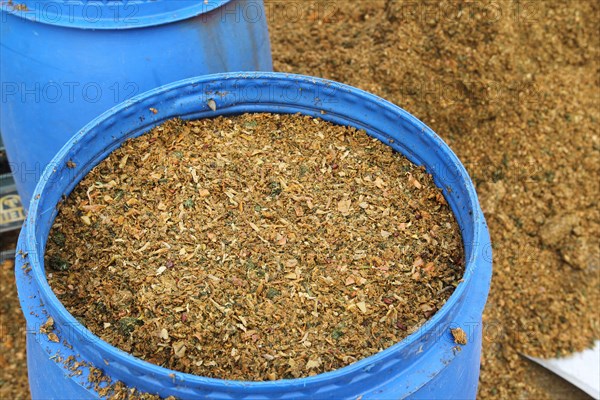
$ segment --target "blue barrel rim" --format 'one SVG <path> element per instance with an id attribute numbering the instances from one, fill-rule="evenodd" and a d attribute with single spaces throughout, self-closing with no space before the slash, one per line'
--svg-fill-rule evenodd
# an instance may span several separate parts
<path id="1" fill-rule="evenodd" d="M 441 320 L 458 308 L 468 288 L 475 279 L 484 280 L 487 273 L 491 274 L 491 259 L 482 262 L 483 255 L 476 249 L 469 251 L 465 248 L 465 269 L 463 280 L 440 310 L 415 332 L 389 348 L 339 369 L 309 377 L 271 381 L 235 381 L 194 375 L 161 367 L 138 358 L 107 343 L 87 329 L 70 314 L 54 294 L 47 281 L 43 267 L 43 252 L 35 252 L 28 257 L 27 261 L 31 268 L 30 276 L 35 281 L 45 307 L 50 309 L 49 314 L 67 322 L 76 334 L 95 339 L 95 345 L 127 365 L 134 365 L 148 375 L 168 381 L 176 374 L 177 379 L 188 384 L 228 391 L 239 389 L 253 393 L 278 393 L 315 385 L 324 385 L 336 380 L 348 379 L 347 375 L 359 375 L 378 363 L 385 363 L 392 355 L 415 345 L 423 336 L 432 334 L 434 328 L 438 326 Z M 44 195 L 47 186 L 56 170 L 52 166 L 65 164 L 72 145 L 84 140 L 89 132 L 115 114 L 126 112 L 132 105 L 144 102 L 156 96 L 186 87 L 194 87 L 227 80 L 248 80 L 265 79 L 286 82 L 307 83 L 322 87 L 336 86 L 337 89 L 354 95 L 366 102 L 376 102 L 377 106 L 392 112 L 419 129 L 424 137 L 439 146 L 445 157 L 456 165 L 462 188 L 466 190 L 469 213 L 474 219 L 472 223 L 474 244 L 489 244 L 489 235 L 475 190 L 466 170 L 458 158 L 439 136 L 418 119 L 399 107 L 379 97 L 359 89 L 333 81 L 314 77 L 294 74 L 261 72 L 237 72 L 208 75 L 181 80 L 143 93 L 112 108 L 90 122 L 68 141 L 45 170 L 35 190 L 36 196 L 32 199 L 27 221 L 21 233 L 20 248 L 37 249 L 36 232 L 36 216 L 50 211 L 39 209 L 39 197 Z M 478 312 L 482 311 L 489 291 L 489 286 L 479 291 L 483 293 L 476 307 Z M 477 268 L 478 262 L 486 265 Z"/>
<path id="2" fill-rule="evenodd" d="M 78 0 L 72 1 L 62 0 L 51 2 L 39 0 L 0 0 L 0 11 L 34 22 L 67 28 L 113 30 L 134 29 L 162 25 L 180 21 L 198 16 L 215 10 L 229 3 L 232 0 L 200 0 L 196 1 L 180 0 Z M 262 4 L 262 0 L 252 0 L 258 2 Z"/>

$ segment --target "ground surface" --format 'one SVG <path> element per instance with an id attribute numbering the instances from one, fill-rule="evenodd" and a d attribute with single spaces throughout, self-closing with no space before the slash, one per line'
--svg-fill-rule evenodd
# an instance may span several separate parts
<path id="1" fill-rule="evenodd" d="M 368 90 L 398 104 L 424 121 L 445 139 L 465 164 L 475 182 L 494 242 L 494 277 L 485 316 L 485 334 L 480 391 L 480 398 L 572 398 L 582 395 L 520 357 L 519 351 L 549 357 L 581 349 L 600 334 L 596 314 L 599 300 L 598 243 L 600 218 L 597 201 L 600 166 L 599 108 L 599 5 L 595 1 L 549 2 L 466 2 L 436 3 L 367 1 L 316 3 L 267 0 L 275 70 L 326 77 Z M 17 305 L 9 268 L 2 268 L 2 298 L 7 299 L 2 309 L 1 398 L 25 398 L 22 331 L 14 324 Z"/>

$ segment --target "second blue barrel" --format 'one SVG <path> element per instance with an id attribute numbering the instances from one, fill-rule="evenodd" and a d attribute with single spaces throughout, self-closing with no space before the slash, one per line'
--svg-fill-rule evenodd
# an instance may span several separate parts
<path id="1" fill-rule="evenodd" d="M 46 165 L 74 133 L 102 112 L 140 93 L 176 80 L 210 73 L 233 71 L 271 71 L 272 63 L 267 23 L 262 0 L 226 0 L 192 1 L 187 0 L 71 1 L 27 1 L 1 2 L 1 50 L 0 65 L 1 77 L 0 128 L 18 190 L 25 208 L 29 203 L 36 184 Z"/>

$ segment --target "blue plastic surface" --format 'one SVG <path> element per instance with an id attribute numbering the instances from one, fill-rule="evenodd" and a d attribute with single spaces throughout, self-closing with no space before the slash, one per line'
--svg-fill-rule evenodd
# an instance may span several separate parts
<path id="1" fill-rule="evenodd" d="M 73 28 L 94 29 L 128 29 L 152 26 L 179 21 L 212 11 L 226 4 L 232 0 L 95 0 L 63 0 L 57 1 L 19 0 L 10 5 L 8 1 L 3 1 L 2 8 L 9 12 L 34 22 Z M 235 11 L 240 16 L 245 15 L 250 18 L 254 15 L 256 6 L 262 8 L 262 0 L 254 0 L 249 2 L 233 4 L 224 11 L 232 16 Z M 248 9 L 241 10 L 243 14 L 239 13 L 241 6 Z"/>
<path id="2" fill-rule="evenodd" d="M 444 398 L 475 399 L 478 382 L 482 336 L 482 314 L 490 284 L 492 260 L 489 234 L 471 182 L 463 166 L 443 141 L 423 123 L 393 104 L 360 90 L 334 82 L 311 77 L 273 73 L 235 73 L 212 75 L 184 80 L 155 89 L 123 103 L 90 122 L 60 150 L 36 188 L 27 219 L 19 239 L 18 249 L 26 254 L 17 255 L 16 274 L 20 301 L 28 324 L 28 361 L 31 389 L 34 398 L 94 398 L 97 393 L 86 388 L 87 370 L 80 376 L 69 376 L 70 372 L 55 362 L 56 356 L 65 357 L 73 355 L 103 369 L 110 377 L 146 392 L 182 398 L 241 399 L 354 399 Z M 236 114 L 245 112 L 301 113 L 360 128 L 409 157 L 414 162 L 427 168 L 444 192 L 461 228 L 465 248 L 466 270 L 463 280 L 444 306 L 420 329 L 401 342 L 379 353 L 338 370 L 307 378 L 266 382 L 248 382 L 220 380 L 180 373 L 147 363 L 109 345 L 95 336 L 73 318 L 56 298 L 45 279 L 43 255 L 49 230 L 57 212 L 57 205 L 89 171 L 128 138 L 140 135 L 166 120 L 177 116 L 190 119 Z M 49 316 L 53 316 L 60 343 L 51 342 L 38 329 Z M 460 326 L 467 333 L 469 342 L 458 350 L 449 331 Z M 66 166 L 69 160 L 77 164 L 73 170 Z M 217 105 L 214 112 L 208 104 Z M 156 115 L 148 109 L 156 107 Z"/>
<path id="3" fill-rule="evenodd" d="M 0 1 L 0 77 L 1 81 L 0 128 L 23 205 L 27 207 L 34 188 L 45 166 L 70 137 L 96 116 L 127 99 L 151 89 L 178 80 L 211 73 L 235 71 L 272 71 L 272 63 L 267 24 L 262 0 L 215 0 L 207 1 L 138 0 L 122 1 L 29 1 L 15 1 L 12 6 L 5 1 Z M 27 9 L 16 8 L 16 3 Z"/>

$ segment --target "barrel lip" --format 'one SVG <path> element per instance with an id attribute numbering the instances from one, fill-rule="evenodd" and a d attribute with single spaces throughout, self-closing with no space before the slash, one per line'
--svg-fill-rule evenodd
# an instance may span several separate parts
<path id="1" fill-rule="evenodd" d="M 485 257 L 485 246 L 489 246 L 489 236 L 475 190 L 465 169 L 450 148 L 429 128 L 415 117 L 397 106 L 370 93 L 333 81 L 302 75 L 262 72 L 238 72 L 211 75 L 183 80 L 157 88 L 137 96 L 107 111 L 89 123 L 64 146 L 44 172 L 35 190 L 38 195 L 32 199 L 27 223 L 21 233 L 21 237 L 27 249 L 34 249 L 28 261 L 32 269 L 31 275 L 50 315 L 54 316 L 58 323 L 64 322 L 74 328 L 75 334 L 94 338 L 95 351 L 108 355 L 113 359 L 145 376 L 152 376 L 170 383 L 174 372 L 180 381 L 191 387 L 200 387 L 215 391 L 230 391 L 242 390 L 246 393 L 259 394 L 272 394 L 300 390 L 325 388 L 345 380 L 354 381 L 374 372 L 383 376 L 381 369 L 397 369 L 405 356 L 413 362 L 419 358 L 413 354 L 424 343 L 431 344 L 449 332 L 434 332 L 440 326 L 444 327 L 458 314 L 474 285 L 486 296 L 476 297 L 471 306 L 479 312 L 483 309 L 489 289 L 489 276 L 491 272 L 491 257 Z M 461 187 L 456 186 L 466 197 L 458 206 L 465 208 L 460 212 L 473 218 L 461 219 L 453 209 L 463 233 L 471 229 L 472 250 L 465 249 L 466 257 L 464 279 L 443 307 L 419 329 L 398 343 L 378 353 L 342 368 L 310 377 L 269 382 L 234 381 L 197 376 L 167 369 L 137 358 L 103 341 L 82 325 L 70 314 L 54 294 L 46 279 L 43 264 L 45 241 L 54 218 L 46 222 L 49 226 L 38 227 L 37 219 L 54 211 L 54 205 L 46 204 L 41 201 L 49 190 L 65 190 L 69 182 L 56 182 L 53 175 L 58 172 L 67 171 L 65 166 L 73 146 L 82 146 L 91 138 L 89 132 L 96 130 L 116 115 L 130 113 L 133 108 L 146 107 L 149 101 L 171 93 L 199 88 L 219 87 L 219 83 L 231 81 L 259 85 L 269 82 L 280 84 L 297 84 L 304 87 L 335 88 L 337 96 L 351 96 L 356 100 L 374 105 L 382 114 L 387 113 L 402 122 L 419 130 L 424 140 L 438 147 L 447 163 L 454 167 Z M 77 179 L 73 179 L 76 184 L 88 171 L 82 171 Z M 174 384 L 167 389 L 176 392 L 178 387 Z M 269 105 L 276 111 L 277 101 Z M 219 96 L 219 92 L 211 92 L 210 96 Z M 157 119 L 155 125 L 163 121 Z"/>
<path id="2" fill-rule="evenodd" d="M 151 1 L 145 0 L 62 0 L 50 2 L 39 0 L 0 0 L 0 9 L 2 13 L 6 13 L 33 22 L 68 28 L 102 30 L 121 30 L 143 28 L 167 24 L 184 20 L 214 11 L 224 6 L 234 0 L 155 0 Z M 262 4 L 262 0 L 252 0 L 256 3 Z"/>

